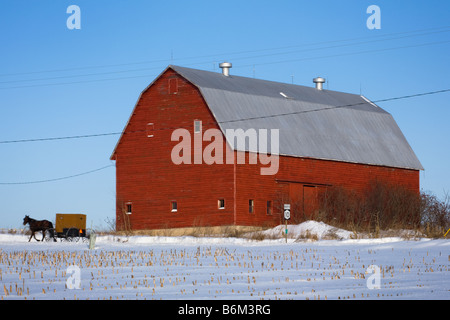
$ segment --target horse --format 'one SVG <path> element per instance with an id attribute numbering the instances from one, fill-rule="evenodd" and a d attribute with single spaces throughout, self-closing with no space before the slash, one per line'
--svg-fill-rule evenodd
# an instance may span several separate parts
<path id="1" fill-rule="evenodd" d="M 53 227 L 53 225 L 50 221 L 46 220 L 43 220 L 39 221 L 31 218 L 27 215 L 26 215 L 23 221 L 23 225 L 29 224 L 31 232 L 32 232 L 28 242 L 30 242 L 32 237 L 34 236 L 35 240 L 39 241 L 43 241 L 45 237 L 45 233 L 48 229 L 50 235 L 53 239 L 55 243 L 56 242 L 55 235 Z M 38 231 L 42 231 L 43 235 L 42 240 L 40 240 L 36 239 L 35 232 Z"/>

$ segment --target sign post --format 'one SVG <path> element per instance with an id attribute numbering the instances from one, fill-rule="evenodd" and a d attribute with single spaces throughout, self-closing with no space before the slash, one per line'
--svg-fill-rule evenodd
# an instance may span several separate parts
<path id="1" fill-rule="evenodd" d="M 285 234 L 286 244 L 287 242 L 287 234 L 288 236 L 287 222 L 290 218 L 290 204 L 284 204 L 284 211 L 285 227 Z"/>
<path id="2" fill-rule="evenodd" d="M 97 235 L 93 232 L 92 232 L 89 237 L 89 249 L 91 250 L 95 248 L 96 236 Z"/>
<path id="3" fill-rule="evenodd" d="M 95 248 L 96 236 L 96 235 L 92 228 L 92 220 L 91 222 L 91 231 L 89 237 L 89 249 L 91 250 Z"/>

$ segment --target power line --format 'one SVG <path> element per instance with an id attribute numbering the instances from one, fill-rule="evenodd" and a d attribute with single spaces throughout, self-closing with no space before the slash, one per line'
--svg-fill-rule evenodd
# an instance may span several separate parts
<path id="1" fill-rule="evenodd" d="M 283 60 L 255 63 L 244 65 L 236 65 L 235 68 L 239 68 L 260 65 L 265 65 L 304 61 L 331 58 L 356 55 L 388 51 L 411 48 L 428 46 L 431 45 L 436 45 L 450 42 L 450 40 L 446 40 L 444 41 L 440 41 L 417 44 L 379 49 L 368 50 L 320 56 L 307 57 Z M 65 82 L 23 85 L 4 87 L 0 87 L 0 90 L 37 87 L 42 87 L 64 85 L 88 83 L 96 82 L 132 79 L 144 77 L 153 77 L 156 75 L 150 75 L 147 74 L 143 75 L 130 76 L 101 79 L 84 80 Z M 69 78 L 89 76 L 124 73 L 146 70 L 161 69 L 156 67 L 151 68 L 137 69 L 129 70 L 87 74 L 82 75 L 62 76 L 58 77 L 37 79 L 22 80 L 4 81 L 0 83 L 7 84 L 20 82 L 41 81 L 45 80 Z M 204 64 L 209 62 L 197 62 L 195 63 L 185 64 L 189 66 Z M 237 60 L 251 59 L 255 57 L 242 57 L 233 59 Z M 305 49 L 300 51 L 320 50 L 325 48 L 317 48 L 315 49 Z M 292 53 L 292 52 L 283 53 L 269 54 L 268 55 L 278 55 Z M 268 56 L 266 55 L 260 55 L 263 56 Z"/>
<path id="2" fill-rule="evenodd" d="M 250 120 L 268 118 L 298 114 L 322 111 L 366 104 L 366 102 L 362 102 L 360 103 L 350 104 L 325 108 L 308 110 L 273 115 L 232 120 L 224 121 L 219 123 L 226 123 Z M 95 137 L 113 135 L 124 134 L 127 132 L 114 132 L 110 133 L 106 133 L 89 135 L 82 135 L 63 137 L 44 138 L 20 140 L 0 141 L 0 143 L 9 143 L 30 142 L 45 141 L 58 140 L 75 139 Z M 116 165 L 112 164 L 107 166 L 81 173 L 73 175 L 58 178 L 34 181 L 22 182 L 0 182 L 0 185 L 19 185 L 34 184 L 58 181 L 77 177 L 90 174 Z M 450 88 L 441 90 L 427 92 L 388 98 L 371 101 L 371 102 L 376 103 L 397 100 L 442 93 L 450 92 Z M 144 132 L 144 130 L 130 131 L 129 133 Z M 160 128 L 160 130 L 176 129 L 180 127 L 174 128 Z"/>
<path id="3" fill-rule="evenodd" d="M 231 120 L 223 121 L 219 123 L 227 123 L 243 121 L 260 119 L 269 118 L 292 115 L 307 113 L 315 112 L 348 107 L 356 106 L 365 104 L 368 102 L 359 102 L 361 103 L 348 104 L 344 105 L 327 107 L 323 108 L 299 111 L 272 115 L 247 118 Z M 390 101 L 416 97 L 435 94 L 442 93 L 450 91 L 450 89 L 445 89 L 441 90 L 422 93 L 415 94 L 389 98 L 376 100 L 369 102 L 376 103 Z"/>
<path id="4" fill-rule="evenodd" d="M 302 58 L 298 58 L 286 60 L 272 61 L 270 62 L 254 63 L 246 65 L 240 65 L 240 67 L 248 67 L 258 65 L 266 65 L 283 63 L 303 61 L 338 57 L 355 55 L 371 53 L 378 52 L 390 51 L 400 49 L 420 47 L 431 45 L 438 45 L 436 44 L 450 43 L 450 39 L 445 41 L 441 41 L 425 43 L 420 44 L 410 45 L 395 47 L 379 49 L 367 50 L 355 52 L 351 52 L 322 56 L 317 56 Z"/>
<path id="5" fill-rule="evenodd" d="M 450 92 L 450 89 L 442 89 L 444 90 L 440 90 L 422 93 L 415 94 L 402 96 L 398 97 L 394 97 L 385 99 L 381 99 L 373 101 L 375 103 L 389 101 L 403 99 L 416 97 L 430 95 L 440 93 Z"/>
<path id="6" fill-rule="evenodd" d="M 115 78 L 100 79 L 88 80 L 84 80 L 68 82 L 55 83 L 45 84 L 25 85 L 21 86 L 5 87 L 0 87 L 0 90 L 11 89 L 21 88 L 38 87 L 54 86 L 63 85 L 73 84 L 88 83 L 96 82 L 109 81 L 119 80 L 130 79 L 145 77 L 147 77 L 145 78 L 157 76 L 155 75 L 141 75 L 137 76 L 131 76 Z"/>
<path id="7" fill-rule="evenodd" d="M 77 177 L 90 174 L 116 165 L 112 164 L 107 166 L 81 173 L 73 175 L 58 178 L 42 180 L 35 181 L 21 182 L 0 182 L 0 185 L 19 185 L 34 184 L 50 182 L 58 181 Z"/>
<path id="8" fill-rule="evenodd" d="M 301 61 L 322 59 L 329 58 L 355 55 L 395 50 L 441 44 L 450 42 L 450 40 L 443 41 L 440 41 L 394 47 L 368 50 L 329 55 L 298 58 L 292 59 L 258 63 L 254 63 L 246 65 L 237 65 L 235 68 L 259 65 L 265 65 Z M 60 76 L 56 77 L 22 80 L 0 81 L 0 84 L 11 84 L 15 83 L 39 81 L 62 79 L 84 77 L 103 75 L 136 72 L 146 70 L 150 70 L 161 69 L 158 67 L 153 67 L 149 68 L 145 68 L 126 70 L 74 75 Z M 69 82 L 63 82 L 44 84 L 34 84 L 5 87 L 0 87 L 0 90 L 9 89 L 50 86 L 59 85 L 73 84 L 105 81 L 129 79 L 154 76 L 155 75 L 141 75 L 121 77 L 101 79 L 73 81 Z M 236 58 L 233 60 L 245 60 L 268 56 L 283 55 L 301 52 L 303 52 L 328 49 L 347 46 L 358 45 L 361 43 L 357 43 L 355 44 L 348 44 L 331 46 L 318 48 L 304 49 L 295 51 L 276 53 L 267 54 L 256 56 L 251 56 Z M 204 64 L 209 62 L 197 62 L 195 63 L 185 64 L 188 66 Z M 395 37 L 390 39 L 367 41 L 362 43 L 370 43 L 376 41 L 382 41 L 396 39 Z"/>
<path id="9" fill-rule="evenodd" d="M 30 142 L 49 141 L 56 140 L 79 139 L 84 138 L 98 137 L 102 136 L 117 135 L 123 133 L 121 132 L 113 132 L 109 133 L 105 133 L 95 134 L 86 135 L 68 136 L 60 137 L 40 138 L 28 139 L 18 140 L 0 141 L 0 145 L 1 144 L 15 143 Z"/>
<path id="10" fill-rule="evenodd" d="M 329 49 L 359 45 L 363 44 L 407 38 L 445 32 L 450 32 L 450 30 L 441 30 L 439 31 L 435 31 L 419 34 L 405 35 L 393 37 L 385 39 L 376 39 L 370 38 L 368 41 L 367 38 L 362 38 L 366 41 L 359 42 L 329 45 L 332 43 L 339 42 L 347 42 L 362 39 L 360 38 L 345 40 L 340 40 L 328 42 L 321 42 L 316 44 L 326 44 L 328 45 L 315 48 L 305 48 L 306 45 L 301 46 L 303 49 L 292 51 L 269 53 L 244 57 L 234 58 L 234 60 L 244 60 L 257 58 L 261 57 L 282 55 L 303 52 L 320 50 Z M 152 67 L 148 68 L 144 68 L 123 70 L 84 74 L 60 76 L 41 78 L 0 81 L 0 84 L 4 84 L 39 81 L 72 78 L 92 76 L 124 73 L 148 70 L 161 69 L 158 67 Z M 249 53 L 256 52 L 271 51 L 281 49 L 294 48 L 298 48 L 299 44 L 294 46 L 250 51 L 245 51 L 238 53 L 230 53 L 232 54 Z M 215 56 L 216 55 L 205 55 L 196 57 L 184 58 L 181 60 L 204 58 Z M 155 60 L 154 62 L 164 62 L 167 60 Z M 131 64 L 143 64 L 146 62 L 137 62 Z M 111 65 L 114 66 L 118 66 L 127 65 L 129 64 L 123 64 L 119 65 Z M 310 44 L 309 47 L 317 45 L 315 44 Z M 154 63 L 151 60 L 146 63 Z M 102 68 L 102 66 L 97 67 L 91 67 L 94 68 Z M 89 67 L 81 68 L 82 69 L 89 69 Z M 385 35 L 386 37 L 391 35 Z M 70 68 L 65 70 L 71 70 Z M 6 75 L 0 75 L 1 77 Z"/>
<path id="11" fill-rule="evenodd" d="M 38 142 L 59 140 L 78 139 L 97 137 L 138 133 L 146 132 L 146 130 L 136 130 L 132 131 L 126 131 L 103 133 L 86 135 L 66 136 L 60 137 L 38 138 L 15 140 L 8 140 L 0 141 L 0 144 L 27 143 L 25 142 Z M 235 122 L 270 118 L 300 114 L 323 111 L 348 107 L 356 106 L 368 103 L 365 101 L 363 102 L 336 106 L 307 110 L 284 113 L 280 113 L 271 115 L 259 116 L 244 118 L 221 121 L 219 122 L 220 124 L 227 123 L 231 123 Z M 398 100 L 417 97 L 449 92 L 450 92 L 450 88 L 439 90 L 413 94 L 370 101 L 368 102 L 377 103 Z M 172 130 L 182 128 L 182 126 L 177 126 L 175 127 L 167 127 L 157 128 L 153 130 Z M 216 121 L 211 123 L 202 123 L 205 124 L 216 124 Z"/>
<path id="12" fill-rule="evenodd" d="M 85 77 L 103 75 L 115 74 L 133 72 L 147 70 L 161 69 L 158 67 L 152 67 L 150 68 L 146 68 L 132 69 L 116 71 L 112 71 L 96 73 L 74 75 L 58 76 L 46 78 L 40 78 L 28 79 L 16 80 L 0 81 L 0 84 L 8 84 L 13 83 L 28 82 L 39 81 L 52 80 L 61 79 L 72 78 Z"/>
<path id="13" fill-rule="evenodd" d="M 420 32 L 428 30 L 436 30 L 434 29 L 426 29 L 408 32 L 396 33 L 385 35 L 376 36 L 367 41 L 367 38 L 358 38 L 325 42 L 320 42 L 312 44 L 287 46 L 285 47 L 237 52 L 226 54 L 220 54 L 222 56 L 236 55 L 244 53 L 260 52 L 291 48 L 303 47 L 301 50 L 263 54 L 254 56 L 240 57 L 232 58 L 235 60 L 244 60 L 267 56 L 283 55 L 301 52 L 330 49 L 335 48 L 359 45 L 369 43 L 393 40 L 404 38 L 420 36 L 437 33 L 450 32 L 450 30 L 445 30 L 447 27 L 437 28 L 440 31 L 432 31 L 419 34 L 407 34 L 409 33 Z M 321 56 L 308 57 L 262 63 L 252 64 L 251 66 L 298 61 L 311 60 L 369 53 L 432 45 L 450 42 L 450 41 L 439 41 L 433 42 L 395 47 L 378 49 Z M 114 71 L 74 75 L 68 75 L 44 78 L 18 80 L 0 81 L 0 84 L 10 84 L 24 82 L 42 81 L 59 79 L 83 77 L 112 74 L 126 73 L 147 70 L 159 69 L 159 67 L 150 67 L 148 68 L 133 69 Z M 133 76 L 101 79 L 43 84 L 25 85 L 6 87 L 1 87 L 0 90 L 20 88 L 49 86 L 71 84 L 105 81 L 128 79 L 142 77 L 148 77 L 151 75 L 142 75 L 138 76 Z M 103 68 L 119 66 L 161 62 L 168 61 L 168 59 L 143 62 L 139 62 L 123 64 L 63 69 L 58 70 L 40 71 L 26 73 L 6 74 L 0 75 L 0 77 L 41 73 L 65 71 L 88 69 Z M 202 56 L 182 58 L 178 60 L 187 60 L 219 56 L 219 54 Z M 332 43 L 339 43 L 359 40 L 365 39 L 365 41 L 360 42 L 329 45 Z M 207 61 L 192 63 L 185 65 L 195 65 L 212 63 Z M 312 48 L 304 48 L 311 47 L 319 44 L 328 44 L 324 47 Z M 373 39 L 373 38 L 388 37 L 393 35 L 403 35 L 384 39 Z M 236 68 L 250 66 L 250 65 L 237 65 Z"/>
<path id="14" fill-rule="evenodd" d="M 184 60 L 199 59 L 222 56 L 239 55 L 248 53 L 269 51 L 294 48 L 320 45 L 325 44 L 362 40 L 366 40 L 363 43 L 367 42 L 368 37 L 358 37 L 356 38 L 352 38 L 318 42 L 302 44 L 298 44 L 280 47 L 276 47 L 243 51 L 227 52 L 187 57 L 175 59 L 176 60 Z M 81 70 L 105 68 L 127 66 L 143 64 L 158 63 L 171 61 L 174 59 L 168 59 L 148 60 L 146 61 L 133 62 L 105 65 L 99 65 L 80 67 L 66 68 L 62 69 L 42 70 L 27 72 L 0 74 L 0 77 L 34 74 L 50 73 Z M 395 36 L 396 35 L 406 35 L 398 38 L 412 37 L 413 37 L 436 33 L 449 32 L 450 26 L 443 26 L 437 27 L 387 34 L 371 36 L 369 41 L 373 41 L 373 39 Z M 376 41 L 383 41 L 397 39 L 397 38 L 391 38 L 387 39 L 375 40 Z M 414 34 L 420 32 L 426 32 L 421 34 Z"/>
<path id="15" fill-rule="evenodd" d="M 325 46 L 314 48 L 303 48 L 299 50 L 281 52 L 261 54 L 261 55 L 242 57 L 236 58 L 236 60 L 245 60 L 263 57 L 270 56 L 275 56 L 296 53 L 329 49 L 341 48 L 342 47 L 356 46 L 364 44 L 372 44 L 377 42 L 394 40 L 424 35 L 436 33 L 437 32 L 430 32 L 432 33 L 427 33 L 415 35 L 409 35 L 376 40 L 372 39 L 360 42 L 339 44 L 333 45 L 329 45 L 329 43 Z M 447 41 L 440 41 L 442 42 L 427 43 L 415 45 L 406 46 L 402 47 L 386 48 L 386 50 L 400 49 L 404 48 L 442 43 L 449 42 Z M 376 52 L 379 50 L 370 50 L 366 51 L 363 51 L 364 53 L 369 52 Z M 440 31 L 438 32 L 450 32 L 450 29 L 445 31 Z"/>

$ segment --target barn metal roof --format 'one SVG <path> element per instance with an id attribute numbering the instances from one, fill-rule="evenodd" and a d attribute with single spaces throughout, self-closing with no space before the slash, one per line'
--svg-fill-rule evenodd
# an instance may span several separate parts
<path id="1" fill-rule="evenodd" d="M 391 114 L 379 107 L 362 96 L 328 90 L 317 90 L 317 88 L 276 82 L 231 75 L 225 76 L 221 73 L 200 70 L 177 66 L 168 66 L 198 87 L 223 132 L 227 129 L 279 129 L 279 154 L 283 155 L 331 160 L 423 170 L 422 166 Z"/>

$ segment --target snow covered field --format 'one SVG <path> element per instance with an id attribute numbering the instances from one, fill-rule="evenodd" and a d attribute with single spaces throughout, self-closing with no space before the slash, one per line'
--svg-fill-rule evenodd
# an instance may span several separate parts
<path id="1" fill-rule="evenodd" d="M 330 226 L 310 221 L 297 226 L 289 226 L 289 238 L 286 244 L 284 238 L 259 241 L 236 238 L 202 237 L 154 237 L 142 236 L 124 237 L 98 236 L 95 249 L 88 250 L 88 243 L 52 242 L 27 242 L 29 237 L 21 235 L 0 234 L 0 299 L 91 299 L 180 299 L 184 300 L 297 299 L 337 299 L 450 299 L 450 241 L 423 239 L 408 241 L 397 238 L 363 239 L 350 239 L 351 232 L 333 229 L 334 237 L 342 240 L 322 240 L 330 231 Z M 297 236 L 307 230 L 312 234 L 317 234 L 318 241 L 298 241 Z M 279 235 L 284 227 L 268 231 Z"/>

